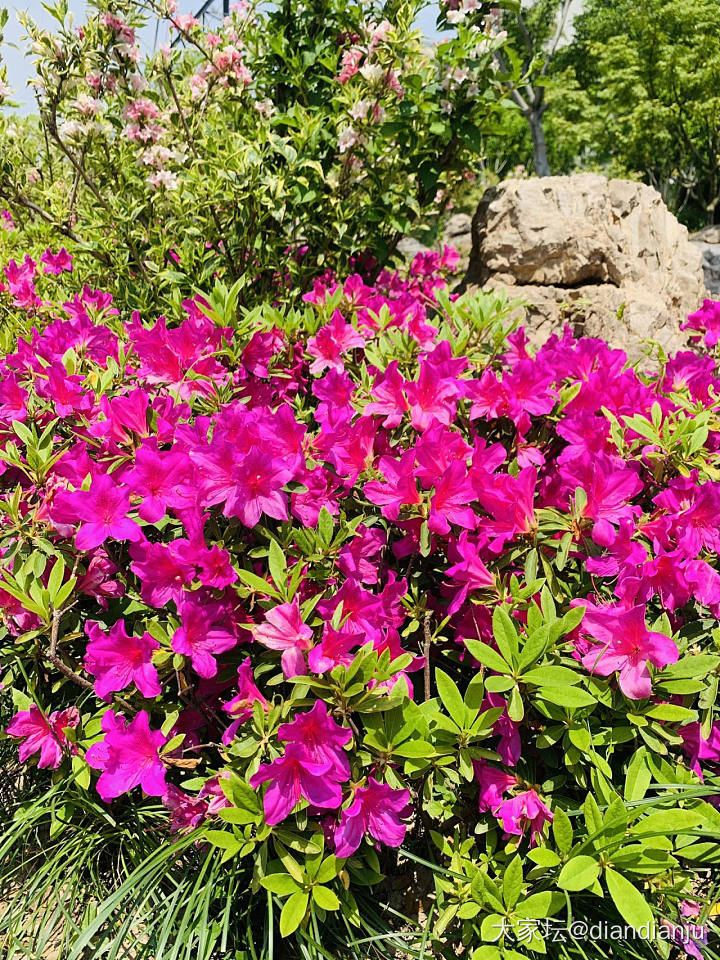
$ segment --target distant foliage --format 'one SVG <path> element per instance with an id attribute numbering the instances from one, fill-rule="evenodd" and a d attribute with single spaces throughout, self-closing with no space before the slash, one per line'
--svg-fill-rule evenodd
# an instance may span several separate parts
<path id="1" fill-rule="evenodd" d="M 119 302 L 138 308 L 187 296 L 217 275 L 238 288 L 240 303 L 251 304 L 270 294 L 279 301 L 298 294 L 326 267 L 347 272 L 358 256 L 372 256 L 380 267 L 394 254 L 397 242 L 422 218 L 441 209 L 481 146 L 482 132 L 499 111 L 504 91 L 494 72 L 493 51 L 501 43 L 491 18 L 482 20 L 491 4 L 475 3 L 473 21 L 452 26 L 440 44 L 430 48 L 414 25 L 422 1 L 356 3 L 345 0 L 315 0 L 307 5 L 236 3 L 230 16 L 213 31 L 177 11 L 175 0 L 93 0 L 87 23 L 75 26 L 63 0 L 51 7 L 59 25 L 55 33 L 38 29 L 28 17 L 24 22 L 36 56 L 38 119 L 22 120 L 7 109 L 0 119 L 3 154 L 0 166 L 0 201 L 41 249 L 64 242 L 90 281 L 112 290 Z M 151 14 L 170 24 L 177 45 L 161 48 L 146 60 L 141 56 L 137 33 Z M 12 105 L 12 90 L 2 81 L 0 97 Z M 2 237 L 8 255 L 27 253 L 14 248 Z"/>

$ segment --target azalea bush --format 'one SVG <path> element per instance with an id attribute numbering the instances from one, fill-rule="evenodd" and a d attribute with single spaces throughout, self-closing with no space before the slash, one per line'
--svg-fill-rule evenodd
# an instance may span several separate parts
<path id="1" fill-rule="evenodd" d="M 493 50 L 503 43 L 488 3 L 476 3 L 472 22 L 452 25 L 432 49 L 414 25 L 423 0 L 364 2 L 316 0 L 307 5 L 238 2 L 216 29 L 207 29 L 172 0 L 92 0 L 86 24 L 75 25 L 66 0 L 46 5 L 57 21 L 56 32 L 44 30 L 22 17 L 36 60 L 37 117 L 29 121 L 15 116 L 9 79 L 0 65 L 0 100 L 8 106 L 0 116 L 3 156 L 0 166 L 0 201 L 20 227 L 15 250 L 12 235 L 0 234 L 7 258 L 62 244 L 75 256 L 87 281 L 111 291 L 120 304 L 147 309 L 179 301 L 217 277 L 238 286 L 241 303 L 295 299 L 322 269 L 350 270 L 351 259 L 366 255 L 382 266 L 417 219 L 442 209 L 503 104 L 503 88 L 493 69 Z M 142 27 L 156 21 L 173 40 L 144 59 L 139 51 Z"/>
<path id="2" fill-rule="evenodd" d="M 217 284 L 160 319 L 117 310 L 110 294 L 80 284 L 65 250 L 5 267 L 1 304 L 34 328 L 2 360 L 0 389 L 2 677 L 3 750 L 13 791 L 0 848 L 0 874 L 11 905 L 0 918 L 0 941 L 7 956 L 36 955 L 57 935 L 70 959 L 132 948 L 133 956 L 278 957 L 457 956 L 496 960 L 534 953 L 604 955 L 602 944 L 558 939 L 554 932 L 580 919 L 646 931 L 631 949 L 667 957 L 673 941 L 697 958 L 706 947 L 720 851 L 720 731 L 716 705 L 720 666 L 718 375 L 714 356 L 702 348 L 658 360 L 653 374 L 628 366 L 625 355 L 596 340 L 554 337 L 533 356 L 505 298 L 493 293 L 455 298 L 446 282 L 458 258 L 450 249 L 416 257 L 407 273 L 318 278 L 297 309 L 237 308 L 238 288 Z M 720 305 L 708 301 L 688 325 L 712 352 L 720 325 Z"/>

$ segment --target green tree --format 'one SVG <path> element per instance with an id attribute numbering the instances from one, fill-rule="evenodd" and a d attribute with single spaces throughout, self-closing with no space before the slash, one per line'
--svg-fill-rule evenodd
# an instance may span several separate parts
<path id="1" fill-rule="evenodd" d="M 496 61 L 504 72 L 509 74 L 513 68 L 520 80 L 512 79 L 506 80 L 510 96 L 527 123 L 532 141 L 534 171 L 539 176 L 549 176 L 551 172 L 543 118 L 550 105 L 547 95 L 553 61 L 565 36 L 573 0 L 521 0 L 516 10 L 505 14 L 503 24 L 511 42 L 507 49 L 495 51 Z"/>
<path id="2" fill-rule="evenodd" d="M 648 0 L 640 5 L 631 0 L 588 0 L 583 11 L 574 21 L 575 39 L 561 58 L 588 98 L 586 119 L 594 129 L 593 160 L 605 163 L 613 173 L 639 175 L 658 189 L 669 206 L 691 225 L 717 222 L 720 204 L 720 0 Z"/>

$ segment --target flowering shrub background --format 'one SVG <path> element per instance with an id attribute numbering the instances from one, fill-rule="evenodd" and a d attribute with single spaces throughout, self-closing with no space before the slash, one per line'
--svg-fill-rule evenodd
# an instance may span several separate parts
<path id="1" fill-rule="evenodd" d="M 241 304 L 297 298 L 327 266 L 345 274 L 359 255 L 383 265 L 414 223 L 443 208 L 502 106 L 504 90 L 493 65 L 493 50 L 504 42 L 491 11 L 497 4 L 471 2 L 472 13 L 430 50 L 414 26 L 422 1 L 359 3 L 342 0 L 318 0 L 299 10 L 289 3 L 272 6 L 241 2 L 216 30 L 207 30 L 169 0 L 93 0 L 86 24 L 74 24 L 62 0 L 50 5 L 59 23 L 55 32 L 38 29 L 28 17 L 25 24 L 36 58 L 38 117 L 20 118 L 8 110 L 0 114 L 3 155 L 0 167 L 0 205 L 12 212 L 21 234 L 0 230 L 0 253 L 16 258 L 64 244 L 72 251 L 86 281 L 111 292 L 120 305 L 162 312 L 218 277 L 238 286 Z M 170 23 L 177 46 L 160 49 L 146 60 L 140 53 L 139 32 L 150 14 Z M 12 104 L 12 90 L 0 64 L 0 103 Z"/>
<path id="2" fill-rule="evenodd" d="M 416 257 L 407 273 L 318 278 L 298 309 L 237 309 L 238 289 L 219 284 L 160 319 L 117 310 L 110 295 L 81 284 L 63 250 L 7 265 L 1 295 L 5 309 L 23 315 L 33 331 L 3 358 L 0 383 L 4 746 L 46 771 L 52 802 L 21 806 L 0 848 L 3 863 L 29 828 L 40 849 L 88 844 L 87 821 L 103 824 L 98 884 L 111 892 L 106 903 L 82 902 L 66 937 L 71 958 L 121 933 L 149 956 L 169 955 L 164 915 L 178 916 L 182 948 L 205 957 L 294 936 L 299 956 L 366 956 L 358 941 L 386 881 L 419 870 L 408 884 L 431 912 L 420 949 L 451 957 L 461 942 L 475 960 L 559 951 L 541 932 L 544 918 L 605 917 L 639 927 L 654 919 L 661 933 L 642 948 L 667 956 L 681 918 L 707 918 L 720 851 L 718 681 L 718 378 L 714 356 L 689 351 L 661 362 L 659 372 L 640 373 L 600 340 L 553 338 L 533 357 L 509 320 L 513 306 L 494 294 L 455 298 L 446 285 L 457 256 L 448 250 Z M 37 873 L 14 869 L 15 905 L 0 927 L 12 946 L 28 940 L 28 913 L 36 909 Z M 709 302 L 688 324 L 712 343 L 720 306 Z M 402 927 L 400 909 L 391 946 L 417 950 L 420 935 Z M 118 827 L 142 833 L 141 858 L 117 841 Z M 187 897 L 199 905 L 196 924 L 172 910 Z M 692 941 L 683 947 L 698 958 L 706 944 Z"/>

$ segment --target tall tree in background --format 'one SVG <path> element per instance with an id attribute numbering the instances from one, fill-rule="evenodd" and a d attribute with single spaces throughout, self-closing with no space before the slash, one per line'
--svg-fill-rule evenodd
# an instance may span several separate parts
<path id="1" fill-rule="evenodd" d="M 551 63 L 564 37 L 573 0 L 521 0 L 517 12 L 504 14 L 503 24 L 513 42 L 510 47 L 496 53 L 496 59 L 502 70 L 509 74 L 513 68 L 521 77 L 521 81 L 509 80 L 508 87 L 510 95 L 529 125 L 533 147 L 533 162 L 535 174 L 542 177 L 551 175 L 543 118 L 548 106 L 546 95 Z"/>
<path id="2" fill-rule="evenodd" d="M 720 0 L 586 0 L 583 12 L 574 21 L 575 39 L 560 58 L 572 63 L 579 86 L 588 96 L 587 115 L 594 129 L 593 159 L 617 175 L 638 175 L 657 188 L 669 206 L 691 226 L 716 223 L 720 217 Z M 564 109 L 560 98 L 558 110 Z"/>

